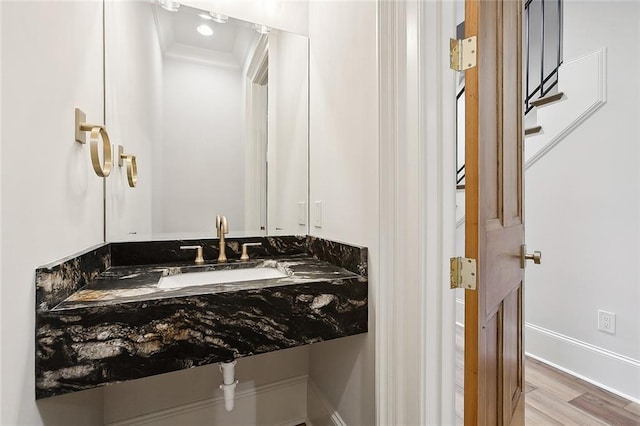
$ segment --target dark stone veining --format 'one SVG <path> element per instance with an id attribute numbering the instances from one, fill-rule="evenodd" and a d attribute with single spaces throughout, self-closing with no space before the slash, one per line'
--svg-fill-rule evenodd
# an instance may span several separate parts
<path id="1" fill-rule="evenodd" d="M 38 398 L 89 388 L 110 382 L 128 380 L 242 357 L 345 336 L 367 331 L 366 316 L 366 286 L 352 280 L 328 281 L 289 286 L 265 291 L 260 289 L 193 296 L 79 309 L 68 311 L 44 313 L 38 326 L 38 362 L 36 390 Z"/>
<path id="2" fill-rule="evenodd" d="M 178 264 L 143 266 L 126 266 L 114 267 L 98 276 L 95 280 L 70 296 L 51 310 L 56 311 L 151 300 L 182 297 L 215 293 L 286 286 L 312 282 L 343 279 L 357 279 L 362 277 L 326 262 L 308 257 L 301 257 L 254 260 L 246 262 L 233 261 L 228 263 L 212 263 L 201 265 L 191 265 Z M 179 288 L 160 288 L 158 284 L 162 277 L 190 273 L 235 269 L 247 269 L 250 268 L 276 268 L 287 275 L 280 278 L 191 286 Z"/>
<path id="3" fill-rule="evenodd" d="M 45 302 L 36 305 L 36 398 L 43 398 L 95 387 L 110 383 L 138 378 L 366 332 L 367 322 L 368 281 L 366 274 L 366 249 L 309 237 L 268 237 L 228 240 L 227 256 L 231 259 L 239 258 L 241 242 L 262 241 L 262 247 L 251 247 L 253 259 L 249 262 L 231 261 L 222 265 L 210 260 L 204 265 L 193 265 L 192 252 L 184 262 L 179 246 L 195 241 L 108 244 L 97 249 L 92 260 L 67 260 L 59 265 L 37 270 L 41 280 L 46 271 L 68 270 L 66 264 L 89 267 L 85 272 L 67 274 L 69 283 L 50 293 L 42 292 Z M 252 267 L 275 267 L 287 274 L 280 278 L 169 289 L 157 288 L 162 276 L 198 271 Z M 206 240 L 209 245 L 217 250 L 217 240 Z M 96 259 L 104 259 L 101 271 Z"/>
<path id="4" fill-rule="evenodd" d="M 307 249 L 308 253 L 318 259 L 326 261 L 360 275 L 368 276 L 368 252 L 367 248 L 347 244 L 323 239 L 311 236 L 307 236 Z"/>
<path id="5" fill-rule="evenodd" d="M 111 267 L 111 256 L 108 243 L 88 250 L 82 253 L 61 260 L 51 265 L 42 266 L 36 270 L 36 303 L 37 309 L 46 310 L 51 308 L 61 302 L 82 287 L 96 278 L 102 272 Z"/>
<path id="6" fill-rule="evenodd" d="M 216 260 L 219 253 L 219 239 L 200 239 L 198 240 L 183 240 L 140 242 L 112 243 L 111 247 L 113 266 L 132 265 L 143 265 L 178 262 L 188 262 L 193 260 L 194 256 L 192 251 L 181 250 L 179 246 L 190 245 L 202 245 L 204 258 L 208 260 Z M 282 236 L 278 237 L 235 238 L 226 241 L 226 254 L 229 259 L 239 259 L 241 254 L 241 244 L 248 242 L 260 242 L 262 246 L 252 246 L 247 249 L 251 257 L 286 256 L 293 256 L 307 253 L 307 241 L 305 236 Z"/>

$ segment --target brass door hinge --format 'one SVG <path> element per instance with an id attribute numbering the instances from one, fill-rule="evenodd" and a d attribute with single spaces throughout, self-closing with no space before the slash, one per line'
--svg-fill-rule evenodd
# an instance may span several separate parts
<path id="1" fill-rule="evenodd" d="M 477 36 L 472 36 L 461 40 L 455 39 L 450 39 L 450 68 L 456 71 L 463 71 L 476 66 L 477 60 Z"/>
<path id="2" fill-rule="evenodd" d="M 476 290 L 477 264 L 475 259 L 459 257 L 450 258 L 450 287 L 453 289 L 460 288 L 470 290 Z"/>

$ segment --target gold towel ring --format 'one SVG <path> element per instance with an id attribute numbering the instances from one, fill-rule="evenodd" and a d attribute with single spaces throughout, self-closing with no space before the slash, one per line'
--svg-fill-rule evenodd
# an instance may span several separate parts
<path id="1" fill-rule="evenodd" d="M 128 185 L 133 188 L 137 186 L 137 163 L 135 155 L 124 154 L 124 149 L 122 145 L 118 145 L 118 163 L 119 167 L 123 167 L 125 160 L 127 164 L 127 175 Z"/>
<path id="2" fill-rule="evenodd" d="M 101 177 L 106 177 L 110 175 L 112 164 L 112 152 L 110 140 L 108 134 L 103 126 L 96 126 L 91 128 L 90 139 L 90 149 L 92 165 L 96 174 Z M 98 152 L 98 144 L 99 136 L 102 136 L 103 142 L 103 164 L 101 164 Z"/>
<path id="3" fill-rule="evenodd" d="M 90 132 L 90 150 L 92 165 L 95 172 L 99 177 L 108 177 L 111 171 L 113 162 L 112 148 L 109 137 L 105 127 L 101 125 L 90 124 L 86 123 L 86 114 L 76 107 L 75 112 L 75 138 L 78 143 L 86 144 L 86 137 L 85 132 Z M 101 136 L 103 140 L 103 163 L 100 162 L 98 150 L 98 141 Z"/>
<path id="4" fill-rule="evenodd" d="M 133 155 L 128 158 L 128 160 L 129 160 L 127 164 L 127 175 L 129 186 L 133 188 L 137 185 L 137 166 L 136 157 L 137 156 Z"/>

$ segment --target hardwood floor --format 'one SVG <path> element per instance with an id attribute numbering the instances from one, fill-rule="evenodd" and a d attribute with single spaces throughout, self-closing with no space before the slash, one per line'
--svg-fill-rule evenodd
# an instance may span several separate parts
<path id="1" fill-rule="evenodd" d="M 582 380 L 537 361 L 527 357 L 525 361 L 525 425 L 625 425 L 640 425 L 640 404 L 636 404 Z M 458 327 L 456 338 L 456 406 L 457 424 L 463 424 L 463 388 L 464 384 L 463 355 L 464 338 L 462 328 Z"/>

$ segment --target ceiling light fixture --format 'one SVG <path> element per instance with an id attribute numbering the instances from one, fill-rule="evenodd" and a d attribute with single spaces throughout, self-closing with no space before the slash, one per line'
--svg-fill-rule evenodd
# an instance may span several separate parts
<path id="1" fill-rule="evenodd" d="M 157 3 L 164 9 L 171 12 L 176 12 L 178 11 L 180 7 L 180 3 L 176 1 L 168 0 L 157 0 Z"/>
<path id="2" fill-rule="evenodd" d="M 208 19 L 211 19 L 218 23 L 223 24 L 224 24 L 228 21 L 229 17 L 220 13 L 214 12 L 210 12 L 210 18 Z"/>
<path id="3" fill-rule="evenodd" d="M 197 30 L 201 35 L 206 36 L 211 36 L 213 35 L 213 31 L 212 28 L 207 25 L 204 24 L 197 26 Z"/>
<path id="4" fill-rule="evenodd" d="M 263 34 L 267 34 L 271 31 L 271 27 L 265 26 L 267 25 L 258 24 L 254 24 L 253 27 L 258 33 Z"/>

